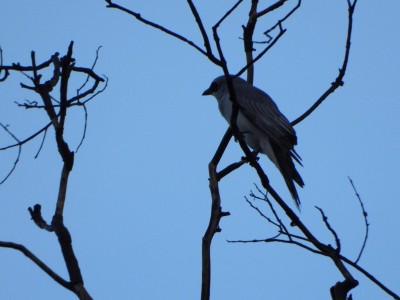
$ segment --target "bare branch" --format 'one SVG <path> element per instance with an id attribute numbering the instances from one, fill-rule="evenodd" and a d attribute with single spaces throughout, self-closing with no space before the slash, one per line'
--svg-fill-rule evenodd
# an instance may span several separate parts
<path id="1" fill-rule="evenodd" d="M 315 207 L 321 214 L 323 221 L 325 225 L 332 234 L 334 236 L 336 245 L 336 250 L 339 254 L 341 251 L 341 245 L 340 240 L 336 232 L 332 227 L 328 221 L 328 219 L 324 212 L 320 207 L 316 206 Z"/>
<path id="2" fill-rule="evenodd" d="M 268 197 L 266 193 L 265 193 L 260 189 L 258 185 L 254 184 L 257 189 L 259 193 L 263 195 L 263 198 L 257 197 L 252 193 L 251 194 L 253 195 L 250 195 L 256 198 L 267 203 L 277 222 L 279 223 L 282 230 L 282 233 L 286 234 L 289 240 L 291 240 L 292 234 L 289 233 L 289 231 L 279 216 L 272 203 Z"/>
<path id="3" fill-rule="evenodd" d="M 242 0 L 238 0 L 223 16 L 213 27 L 214 28 L 218 28 L 227 17 L 244 1 Z"/>
<path id="4" fill-rule="evenodd" d="M 84 140 L 86 135 L 87 128 L 88 114 L 87 109 L 85 104 L 82 104 L 82 107 L 84 111 L 84 119 L 85 119 L 83 132 L 81 140 L 75 151 L 77 153 L 79 149 L 83 143 Z"/>
<path id="5" fill-rule="evenodd" d="M 246 62 L 248 66 L 247 71 L 248 69 L 247 76 L 247 81 L 251 84 L 253 84 L 254 78 L 254 64 L 252 63 L 253 59 L 253 50 L 254 52 L 253 43 L 253 36 L 255 28 L 257 21 L 257 12 L 258 0 L 252 0 L 250 9 L 248 21 L 246 26 L 243 26 L 243 33 L 244 49 L 246 57 Z"/>
<path id="6" fill-rule="evenodd" d="M 137 13 L 124 7 L 114 3 L 110 0 L 104 0 L 108 3 L 107 7 L 110 8 L 114 8 L 125 12 L 130 15 L 134 17 L 141 22 L 149 26 L 157 29 L 184 42 L 188 44 L 204 55 L 208 57 L 212 62 L 218 65 L 219 65 L 219 61 L 212 56 L 206 51 L 201 48 L 192 41 L 189 40 L 183 36 L 172 31 L 158 24 L 148 20 L 142 17 L 140 13 Z"/>
<path id="7" fill-rule="evenodd" d="M 69 289 L 75 293 L 80 299 L 85 300 L 93 299 L 84 287 L 82 275 L 72 246 L 71 237 L 68 230 L 63 223 L 63 210 L 65 203 L 69 175 L 72 169 L 74 161 L 74 154 L 70 149 L 64 138 L 64 127 L 67 115 L 67 109 L 72 106 L 82 106 L 85 112 L 85 125 L 83 137 L 78 147 L 81 145 L 85 135 L 87 122 L 87 112 L 85 103 L 104 90 L 107 85 L 101 90 L 96 92 L 100 82 L 106 81 L 96 74 L 92 68 L 87 68 L 75 67 L 75 60 L 72 56 L 73 42 L 71 42 L 68 48 L 67 54 L 59 60 L 58 53 L 54 55 L 45 63 L 37 66 L 35 52 L 31 52 L 32 67 L 23 67 L 14 64 L 10 67 L 1 67 L 2 69 L 20 72 L 28 71 L 32 71 L 33 75 L 32 78 L 23 73 L 26 76 L 33 82 L 33 88 L 21 83 L 22 88 L 27 88 L 34 91 L 39 94 L 44 104 L 39 106 L 37 102 L 30 102 L 17 105 L 27 108 L 41 108 L 45 110 L 51 122 L 29 137 L 23 140 L 17 139 L 6 127 L 1 124 L 4 130 L 10 134 L 16 141 L 16 144 L 0 148 L 0 151 L 18 146 L 20 151 L 22 145 L 44 132 L 43 138 L 38 151 L 35 157 L 37 157 L 43 146 L 48 128 L 52 125 L 55 131 L 56 141 L 59 153 L 64 163 L 62 168 L 59 189 L 55 211 L 51 224 L 48 224 L 43 218 L 41 214 L 41 207 L 38 203 L 32 208 L 28 208 L 32 219 L 38 227 L 54 233 L 57 235 L 64 259 L 69 275 L 71 283 L 67 283 Z M 72 72 L 83 73 L 87 75 L 87 80 L 78 91 L 74 102 L 68 103 L 68 85 Z M 53 73 L 51 78 L 43 83 L 41 83 L 42 75 L 38 73 L 43 67 L 53 65 Z M 59 86 L 59 102 L 50 94 L 56 86 Z M 85 91 L 81 92 L 90 78 L 95 81 L 94 86 Z M 90 94 L 94 94 L 83 102 L 78 101 Z M 57 112 L 55 108 L 59 108 Z"/>
<path id="8" fill-rule="evenodd" d="M 29 250 L 24 246 L 23 245 L 11 242 L 0 241 L 0 247 L 9 248 L 17 250 L 24 254 L 27 257 L 33 262 L 47 274 L 54 280 L 62 286 L 69 290 L 73 291 L 73 289 L 70 283 L 65 280 L 57 274 L 43 262 Z"/>
<path id="9" fill-rule="evenodd" d="M 210 60 L 214 60 L 217 61 L 212 52 L 209 39 L 205 29 L 203 23 L 197 10 L 192 0 L 187 0 L 187 2 L 191 10 L 196 22 L 197 23 L 202 36 L 203 37 L 204 45 L 206 49 L 207 57 L 209 57 Z"/>
<path id="10" fill-rule="evenodd" d="M 35 204 L 33 208 L 29 207 L 28 210 L 31 216 L 31 218 L 38 227 L 45 230 L 49 232 L 53 232 L 54 230 L 53 226 L 48 224 L 47 223 L 43 218 L 41 212 L 41 205 L 39 204 Z"/>
<path id="11" fill-rule="evenodd" d="M 22 149 L 21 143 L 17 137 L 8 129 L 8 126 L 6 126 L 1 123 L 0 122 L 0 126 L 18 143 L 16 144 L 18 147 L 18 153 L 13 165 L 13 166 L 9 172 L 4 178 L 4 179 L 0 181 L 0 185 L 4 183 L 11 175 L 14 171 L 17 165 L 18 164 Z M 1 151 L 1 147 L 0 149 Z"/>
<path id="12" fill-rule="evenodd" d="M 371 274 L 364 269 L 355 262 L 352 261 L 342 255 L 339 255 L 339 258 L 344 262 L 351 266 L 360 272 L 384 291 L 389 295 L 395 299 L 398 300 L 400 300 L 400 296 L 391 290 L 383 284 L 382 283 L 382 282 L 377 279 Z"/>
<path id="13" fill-rule="evenodd" d="M 3 63 L 3 51 L 1 47 L 0 48 L 0 74 L 1 74 Z M 8 70 L 5 70 L 4 74 L 2 78 L 0 78 L 0 82 L 2 82 L 6 80 L 9 74 Z"/>
<path id="14" fill-rule="evenodd" d="M 4 70 L 9 71 L 21 71 L 19 72 L 28 71 L 33 71 L 35 68 L 37 71 L 48 67 L 49 66 L 54 62 L 54 59 L 58 59 L 58 57 L 59 53 L 57 51 L 50 59 L 46 61 L 41 64 L 34 67 L 35 66 L 22 66 L 18 63 L 14 63 L 10 66 L 4 66 L 0 64 L 0 71 Z"/>
<path id="15" fill-rule="evenodd" d="M 235 170 L 239 168 L 244 164 L 248 162 L 245 160 L 241 160 L 241 161 L 233 163 L 226 167 L 222 170 L 218 172 L 218 181 L 222 179 L 222 178 L 226 176 Z"/>
<path id="16" fill-rule="evenodd" d="M 33 139 L 37 136 L 41 134 L 41 133 L 45 131 L 51 126 L 51 122 L 49 122 L 49 123 L 39 130 L 30 136 L 25 139 L 18 142 L 17 143 L 6 146 L 0 148 L 0 151 L 6 150 L 11 148 L 18 147 L 23 145 L 29 141 Z"/>
<path id="17" fill-rule="evenodd" d="M 278 21 L 277 23 L 266 31 L 265 30 L 264 35 L 269 36 L 269 33 L 275 29 L 275 28 L 279 26 L 281 29 L 281 24 L 285 21 L 299 8 L 300 8 L 301 4 L 301 0 L 298 0 L 298 1 L 295 7 L 290 11 L 289 12 L 285 17 L 279 20 Z"/>
<path id="18" fill-rule="evenodd" d="M 96 54 L 95 59 L 90 69 L 91 70 L 92 70 L 92 76 L 90 76 L 91 74 L 87 74 L 86 80 L 84 82 L 77 90 L 77 95 L 81 94 L 81 91 L 86 85 L 89 81 L 90 78 L 98 78 L 98 81 L 104 81 L 102 78 L 97 76 L 97 74 L 95 74 L 93 70 L 97 63 L 99 56 L 99 52 L 102 46 L 99 46 L 96 51 Z M 97 77 L 93 77 L 94 74 Z M 79 70 L 76 72 L 80 72 Z"/>
<path id="19" fill-rule="evenodd" d="M 357 0 L 351 6 L 349 3 L 348 12 L 348 26 L 346 44 L 344 58 L 342 66 L 339 70 L 339 74 L 335 80 L 323 95 L 304 113 L 292 122 L 290 123 L 294 126 L 302 121 L 312 113 L 324 100 L 338 88 L 344 85 L 343 80 L 347 67 L 350 51 L 351 41 L 353 22 L 353 16 L 355 7 Z"/>
<path id="20" fill-rule="evenodd" d="M 251 207 L 252 208 L 257 211 L 259 215 L 265 219 L 270 223 L 275 226 L 278 227 L 279 231 L 281 231 L 281 225 L 273 221 L 268 217 L 257 207 L 250 202 L 247 197 L 244 197 L 246 201 Z M 276 237 L 280 235 L 280 233 L 276 236 Z"/>
<path id="21" fill-rule="evenodd" d="M 283 35 L 286 31 L 287 30 L 281 30 L 279 33 L 272 42 L 252 60 L 249 62 L 235 75 L 233 76 L 239 76 L 242 74 L 250 67 L 267 53 L 275 44 Z"/>
<path id="22" fill-rule="evenodd" d="M 365 227 L 365 234 L 363 243 L 357 258 L 354 263 L 358 263 L 362 255 L 366 245 L 368 239 L 369 231 L 369 224 L 367 219 L 367 215 L 368 215 L 366 211 L 362 200 L 351 178 L 349 176 L 348 178 L 349 180 L 351 185 L 360 204 L 362 211 Z"/>
<path id="23" fill-rule="evenodd" d="M 34 157 L 35 159 L 38 158 L 39 155 L 44 144 L 47 133 L 47 128 L 44 132 L 42 141 L 38 150 L 35 156 Z"/>
<path id="24" fill-rule="evenodd" d="M 259 18 L 277 9 L 283 5 L 288 0 L 279 0 L 265 9 L 257 13 L 256 17 Z"/>
<path id="25" fill-rule="evenodd" d="M 273 238 L 268 238 L 270 239 L 263 239 L 243 240 L 238 240 L 232 241 L 234 240 L 228 240 L 229 243 L 259 243 L 261 242 L 266 243 L 270 243 L 275 242 L 289 244 L 295 245 L 305 249 L 313 253 L 321 255 L 326 256 L 326 254 L 320 251 L 306 245 L 297 241 L 293 240 L 289 240 Z"/>

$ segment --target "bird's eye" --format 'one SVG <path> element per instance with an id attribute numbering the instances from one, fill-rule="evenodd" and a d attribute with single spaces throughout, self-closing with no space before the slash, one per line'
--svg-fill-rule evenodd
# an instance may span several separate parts
<path id="1" fill-rule="evenodd" d="M 210 88 L 212 92 L 214 92 L 218 90 L 219 88 L 219 84 L 216 82 L 214 82 L 212 83 Z"/>

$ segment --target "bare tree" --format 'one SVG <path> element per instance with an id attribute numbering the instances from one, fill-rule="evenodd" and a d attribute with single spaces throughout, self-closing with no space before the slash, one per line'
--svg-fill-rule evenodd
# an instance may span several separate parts
<path id="1" fill-rule="evenodd" d="M 157 23 L 145 18 L 139 13 L 118 4 L 110 0 L 106 0 L 107 7 L 123 11 L 143 23 L 177 39 L 187 44 L 208 58 L 210 62 L 220 67 L 227 78 L 230 98 L 233 103 L 233 111 L 231 119 L 231 126 L 226 132 L 214 156 L 209 164 L 209 174 L 211 198 L 211 211 L 209 224 L 203 237 L 202 250 L 202 283 L 201 300 L 210 299 L 211 272 L 211 244 L 215 233 L 221 231 L 219 223 L 222 217 L 229 215 L 229 212 L 222 211 L 219 183 L 223 178 L 246 163 L 253 167 L 259 178 L 261 184 L 266 191 L 261 198 L 251 194 L 254 199 L 263 199 L 269 206 L 275 218 L 274 221 L 260 213 L 271 223 L 278 228 L 278 236 L 284 234 L 288 240 L 281 240 L 275 237 L 262 242 L 283 242 L 296 245 L 314 253 L 328 257 L 343 276 L 343 281 L 338 282 L 332 286 L 331 293 L 332 299 L 350 299 L 349 292 L 358 285 L 358 281 L 354 278 L 348 267 L 348 265 L 361 272 L 374 283 L 395 299 L 400 297 L 358 265 L 362 250 L 356 260 L 350 260 L 341 253 L 340 239 L 329 223 L 327 218 L 322 209 L 318 208 L 325 225 L 336 241 L 336 247 L 321 242 L 286 203 L 270 184 L 267 175 L 243 140 L 237 128 L 236 121 L 239 110 L 230 74 L 234 74 L 230 70 L 221 45 L 218 31 L 221 24 L 225 22 L 244 0 L 239 0 L 212 26 L 213 38 L 217 53 L 213 52 L 212 42 L 203 24 L 201 16 L 192 0 L 186 0 L 189 6 L 203 39 L 204 47 L 199 46 L 189 39 Z M 257 56 L 253 55 L 256 43 L 253 38 L 258 20 L 270 13 L 288 4 L 286 0 L 277 1 L 268 7 L 259 8 L 259 0 L 252 0 L 248 14 L 247 24 L 243 28 L 243 38 L 244 50 L 247 63 L 233 77 L 240 75 L 247 71 L 247 81 L 252 84 L 254 77 L 254 69 L 256 62 L 262 58 L 279 40 L 285 33 L 285 21 L 293 15 L 302 5 L 300 0 L 280 19 L 271 28 L 264 30 L 265 40 L 259 43 L 265 45 Z M 338 88 L 342 86 L 349 58 L 353 24 L 353 17 L 358 0 L 351 1 L 347 0 L 348 10 L 348 25 L 343 62 L 336 79 L 331 83 L 329 87 L 314 103 L 309 109 L 292 122 L 293 126 L 305 120 L 324 101 Z M 232 136 L 237 140 L 245 155 L 245 158 L 218 171 L 219 163 Z M 290 221 L 290 225 L 298 228 L 302 235 L 298 236 L 290 232 L 284 224 L 280 215 L 267 197 L 272 197 L 280 209 Z M 363 213 L 366 218 L 366 213 L 363 207 Z"/>
<path id="2" fill-rule="evenodd" d="M 49 232 L 53 232 L 57 237 L 69 276 L 69 280 L 64 279 L 54 271 L 33 253 L 23 245 L 12 242 L 0 241 L 0 247 L 15 249 L 21 252 L 59 284 L 77 295 L 79 299 L 85 300 L 93 299 L 85 287 L 83 278 L 75 252 L 72 245 L 72 237 L 64 223 L 64 211 L 69 175 L 73 168 L 75 152 L 71 150 L 65 138 L 64 131 L 67 120 L 67 111 L 73 107 L 82 107 L 85 112 L 85 125 L 87 120 L 87 113 L 86 104 L 105 89 L 106 85 L 100 89 L 100 84 L 106 82 L 103 78 L 97 75 L 93 70 L 97 60 L 97 55 L 95 62 L 91 68 L 77 67 L 73 55 L 73 42 L 71 42 L 66 55 L 61 57 L 58 52 L 51 56 L 48 60 L 38 64 L 36 60 L 36 55 L 34 51 L 31 52 L 31 66 L 23 66 L 19 64 L 3 65 L 2 58 L 0 62 L 1 81 L 5 81 L 11 72 L 23 74 L 30 80 L 32 85 L 21 83 L 21 87 L 36 93 L 41 101 L 28 101 L 16 104 L 22 108 L 44 110 L 48 116 L 49 122 L 24 139 L 17 138 L 8 125 L 0 124 L 1 128 L 14 139 L 16 143 L 0 148 L 0 152 L 15 148 L 19 149 L 16 159 L 12 168 L 1 182 L 2 183 L 9 178 L 19 161 L 22 146 L 42 135 L 42 142 L 36 156 L 39 154 L 45 141 L 47 131 L 53 128 L 58 151 L 63 163 L 60 179 L 58 196 L 55 203 L 55 211 L 50 224 L 46 222 L 41 213 L 41 205 L 37 204 L 29 210 L 32 219 L 38 227 Z M 83 84 L 79 87 L 74 95 L 70 96 L 70 78 L 76 75 L 84 76 Z M 43 75 L 48 69 L 52 71 L 52 76 L 47 80 L 43 81 Z M 82 139 L 76 150 L 80 147 L 86 134 L 83 134 Z"/>
<path id="3" fill-rule="evenodd" d="M 106 0 L 107 7 L 116 9 L 128 14 L 139 21 L 187 44 L 220 68 L 227 77 L 230 97 L 234 107 L 231 123 L 208 166 L 209 172 L 211 199 L 210 221 L 202 239 L 202 269 L 201 300 L 210 299 L 211 273 L 211 245 L 216 232 L 221 231 L 220 220 L 230 212 L 223 212 L 219 183 L 227 176 L 245 164 L 250 165 L 258 176 L 263 189 L 257 187 L 257 192 L 250 195 L 251 201 L 247 199 L 250 206 L 277 230 L 276 235 L 268 239 L 230 241 L 244 243 L 282 243 L 293 245 L 330 259 L 343 278 L 331 287 L 331 299 L 351 299 L 350 291 L 357 286 L 358 282 L 352 273 L 354 269 L 360 272 L 394 299 L 400 299 L 397 295 L 358 264 L 368 236 L 368 223 L 366 210 L 352 182 L 356 195 L 359 200 L 366 227 L 364 243 L 356 259 L 349 259 L 343 254 L 340 239 L 323 210 L 317 206 L 324 225 L 333 238 L 333 245 L 321 242 L 286 203 L 270 184 L 267 175 L 243 140 L 236 124 L 239 109 L 230 74 L 240 75 L 246 72 L 248 82 L 252 84 L 255 76 L 255 66 L 273 46 L 277 44 L 287 31 L 285 24 L 301 7 L 301 0 L 295 2 L 284 0 L 276 1 L 271 5 L 265 7 L 256 0 L 249 1 L 250 5 L 247 22 L 243 27 L 243 42 L 246 64 L 236 72 L 232 72 L 221 43 L 219 33 L 221 25 L 228 21 L 234 11 L 246 1 L 239 0 L 219 19 L 211 29 L 213 34 L 211 39 L 193 0 L 186 0 L 202 38 L 203 46 L 200 46 L 184 36 L 144 17 L 139 13 L 111 1 Z M 83 108 L 87 117 L 86 103 L 91 100 L 107 86 L 100 89 L 100 84 L 106 81 L 93 71 L 96 61 L 91 68 L 76 67 L 72 55 L 73 43 L 71 43 L 65 56 L 60 58 L 58 52 L 43 63 L 37 64 L 34 51 L 31 55 L 32 64 L 28 67 L 17 64 L 6 66 L 0 60 L 0 81 L 5 81 L 11 72 L 18 72 L 25 75 L 33 85 L 21 84 L 22 88 L 33 91 L 39 95 L 40 102 L 31 102 L 17 103 L 22 108 L 44 110 L 50 120 L 31 135 L 21 140 L 14 134 L 8 125 L 0 124 L 1 128 L 14 140 L 14 144 L 0 148 L 1 152 L 16 147 L 19 151 L 11 169 L 1 181 L 3 182 L 9 178 L 19 161 L 22 146 L 36 138 L 42 136 L 42 142 L 38 154 L 41 150 L 49 130 L 54 130 L 57 147 L 63 163 L 60 179 L 59 191 L 52 220 L 49 224 L 42 216 L 40 204 L 28 209 L 32 218 L 39 228 L 55 233 L 58 239 L 69 275 L 69 280 L 64 279 L 55 272 L 23 245 L 10 242 L 1 241 L 0 246 L 14 249 L 20 251 L 58 283 L 65 288 L 76 294 L 79 299 L 93 299 L 85 288 L 83 277 L 72 244 L 72 238 L 64 222 L 64 209 L 69 175 L 73 168 L 75 152 L 71 149 L 64 137 L 64 130 L 67 119 L 67 110 L 75 106 Z M 337 76 L 322 95 L 312 104 L 308 110 L 292 122 L 293 126 L 306 120 L 309 115 L 338 88 L 342 86 L 349 59 L 354 15 L 357 0 L 347 0 L 348 10 L 347 36 L 344 50 L 343 61 Z M 232 137 L 237 140 L 246 157 L 225 167 L 220 170 L 220 162 Z M 289 5 L 289 10 L 269 28 L 261 30 L 264 34 L 260 35 L 257 25 L 259 20 Z M 82 75 L 87 78 L 74 96 L 69 96 L 69 79 L 74 74 Z M 52 75 L 47 81 L 43 82 L 44 71 L 50 67 Z M 262 48 L 258 55 L 254 55 L 256 46 Z M 254 205 L 254 200 L 261 204 L 262 208 Z M 254 35 L 258 40 L 262 36 L 262 41 L 255 41 Z"/>

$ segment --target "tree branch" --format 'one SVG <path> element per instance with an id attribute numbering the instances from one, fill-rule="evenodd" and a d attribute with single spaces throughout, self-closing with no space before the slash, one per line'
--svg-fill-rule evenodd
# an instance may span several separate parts
<path id="1" fill-rule="evenodd" d="M 362 200 L 357 190 L 356 189 L 354 184 L 351 178 L 349 176 L 348 178 L 349 180 L 351 185 L 360 204 L 363 216 L 365 227 L 365 234 L 362 246 L 359 253 L 357 258 L 354 263 L 358 263 L 362 255 L 366 245 L 368 239 L 369 231 L 369 225 L 367 217 L 368 215 L 366 211 Z"/>
<path id="2" fill-rule="evenodd" d="M 0 150 L 5 150 L 17 146 L 21 149 L 22 145 L 31 140 L 43 132 L 47 132 L 48 127 L 53 126 L 55 133 L 55 138 L 59 153 L 63 161 L 63 167 L 61 172 L 58 196 L 54 216 L 50 225 L 43 218 L 41 214 L 41 207 L 38 203 L 32 208 L 28 208 L 32 219 L 39 228 L 55 233 L 58 239 L 66 266 L 70 278 L 70 282 L 61 279 L 53 272 L 48 267 L 44 265 L 25 248 L 20 245 L 9 243 L 4 245 L 21 251 L 33 260 L 55 280 L 62 285 L 72 291 L 82 300 L 88 300 L 92 299 L 84 286 L 83 279 L 76 256 L 73 249 L 71 236 L 63 221 L 63 213 L 68 185 L 68 179 L 74 163 L 74 153 L 70 150 L 68 145 L 64 138 L 64 128 L 67 118 L 67 109 L 72 106 L 83 106 L 85 111 L 85 120 L 87 120 L 87 112 L 84 104 L 100 92 L 102 92 L 107 85 L 101 90 L 96 92 L 100 82 L 104 82 L 104 79 L 99 76 L 90 68 L 75 67 L 75 60 L 72 56 L 73 50 L 73 42 L 71 42 L 66 55 L 60 59 L 58 53 L 52 56 L 51 59 L 37 66 L 35 52 L 31 52 L 32 67 L 26 67 L 14 64 L 11 66 L 1 66 L 0 70 L 23 72 L 30 71 L 33 73 L 32 77 L 25 74 L 33 83 L 33 88 L 21 83 L 22 87 L 34 91 L 39 94 L 43 102 L 43 106 L 36 103 L 23 104 L 19 105 L 28 108 L 32 107 L 44 109 L 51 122 L 29 137 L 22 141 L 16 138 L 6 127 L 1 124 L 4 130 L 10 134 L 16 141 L 16 144 L 0 148 Z M 78 90 L 76 96 L 68 100 L 69 80 L 73 72 L 83 73 L 88 76 L 85 82 Z M 39 71 L 53 64 L 53 73 L 51 78 L 41 84 L 42 76 Z M 59 88 L 59 97 L 60 101 L 56 101 L 51 94 L 57 85 Z M 95 81 L 94 85 L 83 92 L 82 90 L 90 78 Z M 78 101 L 90 94 L 94 94 L 84 102 Z M 39 154 L 44 142 L 44 137 L 38 152 Z"/>
<path id="3" fill-rule="evenodd" d="M 353 22 L 353 16 L 357 0 L 355 0 L 352 5 L 348 0 L 348 25 L 345 52 L 344 58 L 342 66 L 339 70 L 339 74 L 335 80 L 323 95 L 304 113 L 292 122 L 290 123 L 294 126 L 301 122 L 307 117 L 331 94 L 338 88 L 344 85 L 343 80 L 347 67 L 350 51 Z"/>
<path id="4" fill-rule="evenodd" d="M 0 247 L 9 248 L 17 250 L 24 254 L 27 257 L 33 262 L 41 269 L 47 274 L 55 281 L 65 288 L 72 291 L 73 289 L 70 283 L 65 280 L 57 274 L 43 262 L 38 258 L 29 250 L 24 246 L 20 244 L 9 242 L 0 241 Z"/>
<path id="5" fill-rule="evenodd" d="M 120 10 L 134 17 L 139 21 L 149 26 L 159 30 L 163 32 L 188 44 L 207 57 L 215 64 L 219 65 L 220 62 L 216 59 L 215 58 L 208 49 L 206 51 L 201 48 L 192 41 L 179 34 L 176 33 L 158 24 L 148 20 L 142 17 L 140 13 L 137 13 L 124 7 L 114 3 L 110 0 L 104 0 L 108 3 L 107 8 L 112 8 Z"/>

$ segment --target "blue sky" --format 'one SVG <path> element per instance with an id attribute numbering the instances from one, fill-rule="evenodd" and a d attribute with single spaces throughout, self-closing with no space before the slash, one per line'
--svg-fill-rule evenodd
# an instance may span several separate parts
<path id="1" fill-rule="evenodd" d="M 210 203 L 207 166 L 227 127 L 213 98 L 200 96 L 202 92 L 221 71 L 192 48 L 144 25 L 118 11 L 106 9 L 104 1 L 5 1 L 0 12 L 0 44 L 3 50 L 4 64 L 15 62 L 30 64 L 30 50 L 35 50 L 38 60 L 48 59 L 55 51 L 64 55 L 71 40 L 75 41 L 74 54 L 78 66 L 91 66 L 96 49 L 102 45 L 96 71 L 110 78 L 108 89 L 89 104 L 88 130 L 84 144 L 75 156 L 75 165 L 71 175 L 64 217 L 73 238 L 73 243 L 88 290 L 95 299 L 198 299 L 200 294 L 201 258 L 201 239 L 208 223 Z M 368 244 L 360 264 L 390 288 L 398 290 L 400 268 L 397 220 L 400 207 L 399 175 L 400 163 L 399 87 L 400 81 L 399 1 L 360 1 L 355 14 L 351 56 L 344 86 L 338 90 L 308 118 L 296 127 L 299 144 L 296 151 L 303 157 L 304 168 L 298 169 L 307 185 L 299 191 L 302 202 L 301 218 L 323 242 L 333 243 L 314 206 L 322 207 L 341 238 L 344 256 L 355 259 L 362 244 L 364 228 L 359 206 L 348 180 L 348 175 L 353 179 L 367 209 L 370 228 Z M 264 238 L 272 237 L 276 232 L 246 204 L 244 198 L 258 181 L 252 168 L 245 166 L 224 180 L 220 185 L 223 209 L 232 214 L 221 222 L 222 232 L 215 236 L 212 248 L 213 269 L 212 299 L 328 299 L 330 286 L 343 278 L 328 259 L 313 255 L 293 246 L 273 244 L 229 244 L 225 240 Z M 304 1 L 300 10 L 283 25 L 288 31 L 270 53 L 256 66 L 255 85 L 269 93 L 286 116 L 292 120 L 304 112 L 330 85 L 341 66 L 346 35 L 347 1 Z M 0 187 L 0 240 L 22 243 L 66 279 L 67 274 L 55 236 L 38 229 L 30 219 L 27 208 L 40 202 L 45 218 L 50 219 L 54 210 L 61 164 L 54 142 L 50 131 L 39 159 L 34 159 L 41 140 L 34 141 L 24 147 L 20 163 L 11 178 Z M 0 299 L 76 299 L 75 295 L 59 286 L 20 253 L 7 249 L 0 249 Z M 26 77 L 13 75 L 10 80 L 0 85 L 0 122 L 7 124 L 20 139 L 28 135 L 47 121 L 45 113 L 16 108 L 14 101 L 35 100 L 36 96 L 19 88 L 19 82 L 27 82 Z M 185 1 L 152 1 L 118 2 L 202 45 L 201 37 Z M 221 29 L 222 44 L 232 73 L 244 65 L 240 26 L 246 22 L 248 4 L 244 4 Z M 209 0 L 196 3 L 207 28 L 211 27 L 231 4 Z M 83 111 L 76 109 L 70 112 L 66 134 L 72 150 L 78 146 L 82 132 Z M 390 299 L 355 270 L 354 275 L 361 284 L 353 292 L 355 299 Z M 280 174 L 263 156 L 260 160 L 277 191 L 294 206 Z M 242 156 L 240 148 L 233 141 L 224 156 L 223 165 L 236 161 Z M 0 154 L 1 175 L 10 167 L 16 154 L 15 150 Z M 258 23 L 257 40 L 263 39 L 261 34 L 280 14 L 276 13 Z M 1 131 L 0 146 L 11 142 Z"/>

